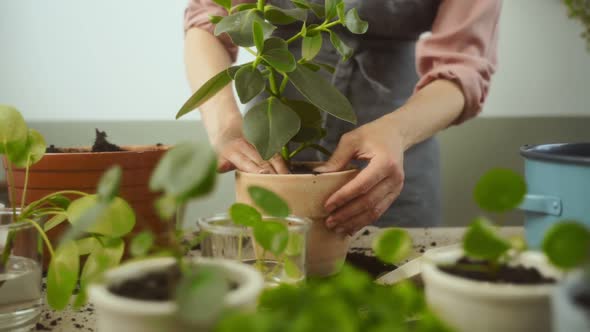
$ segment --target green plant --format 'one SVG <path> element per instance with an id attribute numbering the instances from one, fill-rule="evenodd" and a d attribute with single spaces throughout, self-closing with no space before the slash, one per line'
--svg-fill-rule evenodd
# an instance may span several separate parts
<path id="1" fill-rule="evenodd" d="M 329 36 L 330 41 L 345 60 L 354 53 L 331 28 L 340 25 L 345 26 L 351 33 L 362 34 L 368 30 L 368 23 L 360 19 L 355 8 L 345 12 L 343 0 L 326 0 L 324 6 L 305 0 L 290 0 L 294 7 L 287 9 L 268 4 L 263 0 L 258 0 L 256 4 L 242 4 L 231 7 L 231 0 L 214 0 L 229 11 L 229 15 L 225 17 L 212 17 L 211 21 L 216 24 L 215 35 L 227 34 L 236 45 L 240 46 L 256 58 L 253 62 L 227 69 L 213 77 L 189 98 L 177 114 L 177 119 L 199 107 L 233 80 L 241 103 L 246 103 L 265 91 L 269 97 L 252 107 L 244 116 L 244 132 L 248 141 L 254 145 L 264 159 L 268 159 L 279 152 L 287 163 L 301 151 L 310 148 L 329 154 L 330 152 L 316 143 L 327 134 L 322 125 L 322 111 L 350 123 L 356 123 L 356 116 L 349 101 L 317 71 L 322 70 L 334 72 L 332 66 L 314 61 L 323 44 L 324 36 Z M 296 22 L 302 23 L 300 31 L 285 40 L 271 35 L 278 25 L 290 24 Z M 290 82 L 306 100 L 291 100 L 283 96 L 286 87 Z M 302 51 L 299 55 L 290 53 L 289 44 L 298 40 L 302 41 Z M 307 24 L 307 17 L 313 14 L 324 21 L 320 24 Z M 299 145 L 293 150 L 288 149 L 290 141 Z M 256 46 L 256 52 L 250 47 Z"/>
<path id="2" fill-rule="evenodd" d="M 32 165 L 42 159 L 46 149 L 46 144 L 42 135 L 33 129 L 28 128 L 21 114 L 12 107 L 0 105 L 0 154 L 4 154 L 8 172 L 7 176 L 11 188 L 13 223 L 29 224 L 35 227 L 46 246 L 50 257 L 50 261 L 47 276 L 47 302 L 53 309 L 65 309 L 78 284 L 80 288 L 74 304 L 78 306 L 85 303 L 86 287 L 88 283 L 110 267 L 119 264 L 124 251 L 124 243 L 122 238 L 132 230 L 135 224 L 135 215 L 130 206 L 122 199 L 117 196 L 121 172 L 121 168 L 115 167 L 105 173 L 98 184 L 97 193 L 93 195 L 75 191 L 61 191 L 50 194 L 25 206 L 29 170 Z M 25 167 L 25 179 L 19 214 L 17 212 L 17 201 L 14 184 L 13 167 Z M 55 250 L 48 237 L 48 232 L 67 220 L 70 226 Z M 6 244 L 3 249 L 0 260 L 0 270 L 4 270 L 9 259 L 16 233 L 12 230 L 7 236 Z M 87 255 L 85 263 L 81 266 L 79 259 Z M 77 197 L 73 201 L 69 197 Z"/>
<path id="3" fill-rule="evenodd" d="M 567 8 L 569 17 L 573 19 L 577 19 L 584 26 L 584 30 L 580 36 L 586 40 L 588 50 L 590 50 L 590 1 L 586 0 L 563 0 L 563 1 Z"/>

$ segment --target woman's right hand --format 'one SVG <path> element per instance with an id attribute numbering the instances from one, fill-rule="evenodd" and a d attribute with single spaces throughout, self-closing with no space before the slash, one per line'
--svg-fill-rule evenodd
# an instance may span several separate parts
<path id="1" fill-rule="evenodd" d="M 288 174 L 289 172 L 285 162 L 280 155 L 276 155 L 268 161 L 263 160 L 257 150 L 240 134 L 218 140 L 214 143 L 218 156 L 218 171 L 222 173 L 236 169 L 247 173 L 270 174 Z"/>

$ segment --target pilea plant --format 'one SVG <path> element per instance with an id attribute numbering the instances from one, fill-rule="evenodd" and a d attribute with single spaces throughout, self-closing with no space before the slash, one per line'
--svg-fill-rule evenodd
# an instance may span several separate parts
<path id="1" fill-rule="evenodd" d="M 121 169 L 116 167 L 109 170 L 101 179 L 94 195 L 76 191 L 61 191 L 50 194 L 25 206 L 28 180 L 25 180 L 21 200 L 21 207 L 17 206 L 16 193 L 12 185 L 11 200 L 14 225 L 27 224 L 36 229 L 45 245 L 50 256 L 47 277 L 47 302 L 54 309 L 64 309 L 68 304 L 72 295 L 79 285 L 79 291 L 74 304 L 79 306 L 85 303 L 85 289 L 88 283 L 103 271 L 119 263 L 125 250 L 122 238 L 132 230 L 135 224 L 135 216 L 133 211 L 125 201 L 117 196 L 117 189 L 121 174 Z M 0 154 L 4 155 L 8 171 L 7 180 L 14 183 L 13 167 L 25 167 L 25 179 L 28 178 L 29 168 L 43 157 L 47 146 L 42 135 L 34 129 L 28 128 L 21 114 L 13 107 L 0 105 Z M 0 260 L 0 273 L 6 269 L 18 230 L 8 232 Z M 56 248 L 49 240 L 47 233 L 67 220 L 70 226 Z M 42 254 L 43 242 L 38 245 L 39 254 Z M 81 259 L 85 255 L 85 263 L 81 266 Z"/>
<path id="2" fill-rule="evenodd" d="M 322 46 L 325 37 L 329 37 L 331 43 L 346 61 L 352 54 L 354 50 L 347 46 L 333 30 L 336 25 L 345 26 L 351 33 L 362 34 L 368 30 L 368 23 L 360 19 L 355 8 L 345 11 L 343 0 L 326 0 L 324 6 L 305 0 L 291 0 L 293 8 L 280 8 L 260 0 L 256 3 L 231 6 L 231 0 L 214 0 L 229 11 L 229 15 L 224 17 L 215 16 L 210 18 L 215 25 L 215 35 L 227 34 L 235 44 L 255 56 L 255 61 L 239 66 L 235 66 L 222 71 L 207 82 L 187 100 L 175 117 L 179 118 L 199 107 L 233 80 L 241 103 L 247 103 L 265 91 L 265 99 L 249 109 L 244 118 L 244 134 L 248 141 L 254 145 L 264 159 L 268 159 L 279 152 L 287 162 L 304 150 L 310 148 L 329 154 L 326 149 L 316 143 L 327 134 L 322 125 L 322 111 L 350 123 L 356 123 L 356 116 L 350 103 L 341 93 L 317 71 L 322 70 L 335 71 L 330 65 L 314 61 Z M 297 23 L 301 25 L 300 31 L 285 39 L 271 35 L 278 25 Z M 305 99 L 299 100 L 288 99 L 283 95 L 288 84 L 292 84 Z M 292 54 L 288 45 L 300 40 L 302 44 L 301 54 Z M 312 14 L 322 23 L 307 23 Z M 294 142 L 295 148 L 291 151 L 289 142 Z"/>
<path id="3" fill-rule="evenodd" d="M 590 52 L 590 2 L 587 0 L 562 0 L 567 7 L 569 16 L 573 19 L 577 19 L 584 26 L 584 30 L 581 34 L 581 37 L 585 39 L 587 44 L 587 48 Z"/>

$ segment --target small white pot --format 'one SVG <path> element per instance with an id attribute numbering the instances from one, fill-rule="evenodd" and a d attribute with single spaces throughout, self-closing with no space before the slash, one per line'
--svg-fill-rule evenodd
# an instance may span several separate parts
<path id="1" fill-rule="evenodd" d="M 427 303 L 434 312 L 451 327 L 460 332 L 494 332 L 551 331 L 551 312 L 550 299 L 554 285 L 520 285 L 498 284 L 467 279 L 451 275 L 438 269 L 436 265 L 453 263 L 463 256 L 463 251 L 457 247 L 449 249 L 429 250 L 424 256 L 422 263 L 422 275 L 424 282 Z M 548 264 L 543 254 L 534 252 L 524 252 L 519 257 L 517 263 L 531 267 L 535 267 L 544 275 L 560 279 L 560 273 Z"/>
<path id="2" fill-rule="evenodd" d="M 166 302 L 146 301 L 127 298 L 111 293 L 108 289 L 108 285 L 132 277 L 138 276 L 149 272 L 161 270 L 175 262 L 172 258 L 156 258 L 124 264 L 119 267 L 107 272 L 103 283 L 90 286 L 89 291 L 90 302 L 95 305 L 97 320 L 97 328 L 99 332 L 123 331 L 128 332 L 161 332 L 208 331 L 207 326 L 200 329 L 193 327 L 183 326 L 179 321 L 176 315 L 177 307 L 173 301 Z M 227 278 L 238 285 L 236 289 L 229 292 L 224 299 L 219 299 L 224 301 L 226 308 L 242 310 L 255 310 L 258 297 L 264 286 L 263 278 L 258 271 L 251 267 L 234 261 L 219 259 L 194 258 L 194 264 L 218 268 L 225 273 Z"/>
<path id="3" fill-rule="evenodd" d="M 590 312 L 574 303 L 574 295 L 583 292 L 590 292 L 590 284 L 588 281 L 589 276 L 585 275 L 581 269 L 566 277 L 564 281 L 555 289 L 552 300 L 553 312 L 553 332 L 585 332 L 590 331 Z"/>

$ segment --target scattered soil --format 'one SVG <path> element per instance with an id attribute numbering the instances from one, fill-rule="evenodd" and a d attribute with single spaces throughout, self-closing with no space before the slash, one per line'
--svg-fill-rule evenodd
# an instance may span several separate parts
<path id="1" fill-rule="evenodd" d="M 301 164 L 291 164 L 289 168 L 291 174 L 309 174 L 316 175 L 321 174 L 321 173 L 313 171 L 313 170 L 309 165 Z"/>
<path id="2" fill-rule="evenodd" d="M 40 323 L 36 323 L 35 328 L 35 330 L 40 331 L 51 331 L 51 329 Z"/>
<path id="3" fill-rule="evenodd" d="M 397 266 L 389 264 L 383 263 L 373 255 L 369 254 L 371 251 L 356 250 L 352 250 L 347 253 L 346 262 L 355 267 L 368 273 L 375 279 L 388 272 L 395 270 Z"/>
<path id="4" fill-rule="evenodd" d="M 521 265 L 514 266 L 500 265 L 496 271 L 490 271 L 489 262 L 481 260 L 474 260 L 469 258 L 463 257 L 453 265 L 447 266 L 439 266 L 439 269 L 447 273 L 467 279 L 497 283 L 528 285 L 535 285 L 556 283 L 555 279 L 543 276 L 536 268 L 525 267 Z"/>
<path id="5" fill-rule="evenodd" d="M 96 136 L 95 141 L 92 147 L 92 152 L 110 152 L 123 151 L 120 147 L 116 145 L 109 142 L 108 141 L 106 132 L 95 129 L 96 131 Z"/>
<path id="6" fill-rule="evenodd" d="M 590 311 L 590 292 L 583 292 L 585 293 L 580 293 L 575 295 L 574 298 L 574 302 L 579 306 L 583 307 L 585 310 Z"/>
<path id="7" fill-rule="evenodd" d="M 126 280 L 118 284 L 114 284 L 109 287 L 109 291 L 117 295 L 137 300 L 156 301 L 167 301 L 173 298 L 177 283 L 180 280 L 181 274 L 179 267 L 175 265 L 166 270 L 152 272 L 133 279 Z"/>

